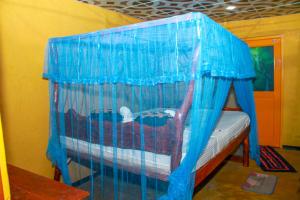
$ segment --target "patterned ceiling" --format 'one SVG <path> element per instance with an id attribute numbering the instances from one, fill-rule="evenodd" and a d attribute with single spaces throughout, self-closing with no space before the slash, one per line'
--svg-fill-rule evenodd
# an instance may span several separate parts
<path id="1" fill-rule="evenodd" d="M 206 14 L 216 21 L 220 22 L 240 20 L 259 18 L 291 14 L 300 13 L 300 0 L 77 0 L 79 1 L 95 5 L 126 14 L 133 17 L 138 18 L 145 21 L 168 17 L 169 17 L 190 12 L 201 12 Z M 226 10 L 227 6 L 235 6 L 235 10 Z"/>

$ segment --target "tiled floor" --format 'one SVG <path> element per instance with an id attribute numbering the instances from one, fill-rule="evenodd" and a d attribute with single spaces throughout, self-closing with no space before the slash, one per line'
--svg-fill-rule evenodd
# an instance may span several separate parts
<path id="1" fill-rule="evenodd" d="M 244 183 L 247 178 L 249 173 L 253 171 L 256 172 L 267 173 L 264 172 L 253 162 L 250 163 L 250 167 L 248 168 L 243 167 L 241 163 L 228 162 L 216 172 L 212 178 L 207 181 L 194 196 L 193 200 L 236 200 L 234 199 L 243 200 L 300 200 L 300 151 L 279 149 L 278 152 L 286 158 L 296 169 L 299 173 L 284 173 L 280 172 L 274 173 L 269 173 L 277 176 L 278 180 L 275 191 L 272 195 L 263 195 L 250 192 L 243 191 L 240 186 Z"/>

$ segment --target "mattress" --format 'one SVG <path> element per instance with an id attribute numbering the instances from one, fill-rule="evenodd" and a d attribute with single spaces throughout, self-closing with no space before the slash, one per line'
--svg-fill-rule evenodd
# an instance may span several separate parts
<path id="1" fill-rule="evenodd" d="M 115 148 L 115 152 L 113 147 L 107 146 L 102 146 L 98 144 L 89 143 L 85 141 L 78 139 L 65 136 L 60 136 L 61 143 L 64 145 L 66 149 L 73 151 L 91 155 L 94 157 L 98 158 L 102 155 L 105 160 L 113 161 L 113 155 L 116 153 L 117 162 L 127 166 L 138 166 L 145 165 L 147 170 L 155 171 L 159 171 L 160 174 L 169 175 L 171 170 L 171 156 L 167 155 L 157 154 L 150 152 L 143 151 L 132 149 L 127 149 Z M 197 170 L 220 152 L 234 139 L 240 134 L 242 130 L 248 126 L 250 122 L 248 115 L 242 112 L 232 111 L 223 111 L 219 120 L 215 128 L 203 153 L 200 157 L 197 163 L 196 168 Z M 182 149 L 182 159 L 184 158 L 187 152 L 187 148 L 190 134 L 190 127 L 186 126 L 184 131 Z M 143 162 L 141 158 L 146 158 Z"/>

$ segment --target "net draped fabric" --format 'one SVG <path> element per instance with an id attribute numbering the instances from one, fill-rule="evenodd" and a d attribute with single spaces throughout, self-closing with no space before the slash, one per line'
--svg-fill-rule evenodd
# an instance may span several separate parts
<path id="1" fill-rule="evenodd" d="M 49 80 L 50 104 L 50 134 L 47 153 L 49 159 L 61 170 L 64 182 L 89 190 L 91 199 L 129 199 L 188 200 L 192 199 L 196 163 L 203 152 L 218 121 L 231 86 L 235 89 L 238 104 L 251 118 L 250 146 L 250 156 L 259 164 L 259 153 L 256 126 L 255 106 L 253 96 L 252 80 L 255 76 L 249 49 L 246 44 L 205 15 L 198 13 L 190 13 L 184 15 L 78 35 L 49 39 L 47 49 L 43 77 Z"/>

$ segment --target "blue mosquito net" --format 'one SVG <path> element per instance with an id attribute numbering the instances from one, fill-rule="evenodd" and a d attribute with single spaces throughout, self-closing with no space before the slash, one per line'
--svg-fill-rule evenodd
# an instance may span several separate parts
<path id="1" fill-rule="evenodd" d="M 200 13 L 189 13 L 189 14 L 85 34 L 49 39 L 43 77 L 50 81 L 50 135 L 47 153 L 48 157 L 61 171 L 64 182 L 89 191 L 91 199 L 133 200 L 137 199 L 180 200 L 191 200 L 193 194 L 195 174 L 205 163 L 202 156 L 220 118 L 230 87 L 234 87 L 238 104 L 250 116 L 250 156 L 259 164 L 259 152 L 257 139 L 255 107 L 253 98 L 252 79 L 255 75 L 248 46 L 232 34 L 206 16 Z"/>

